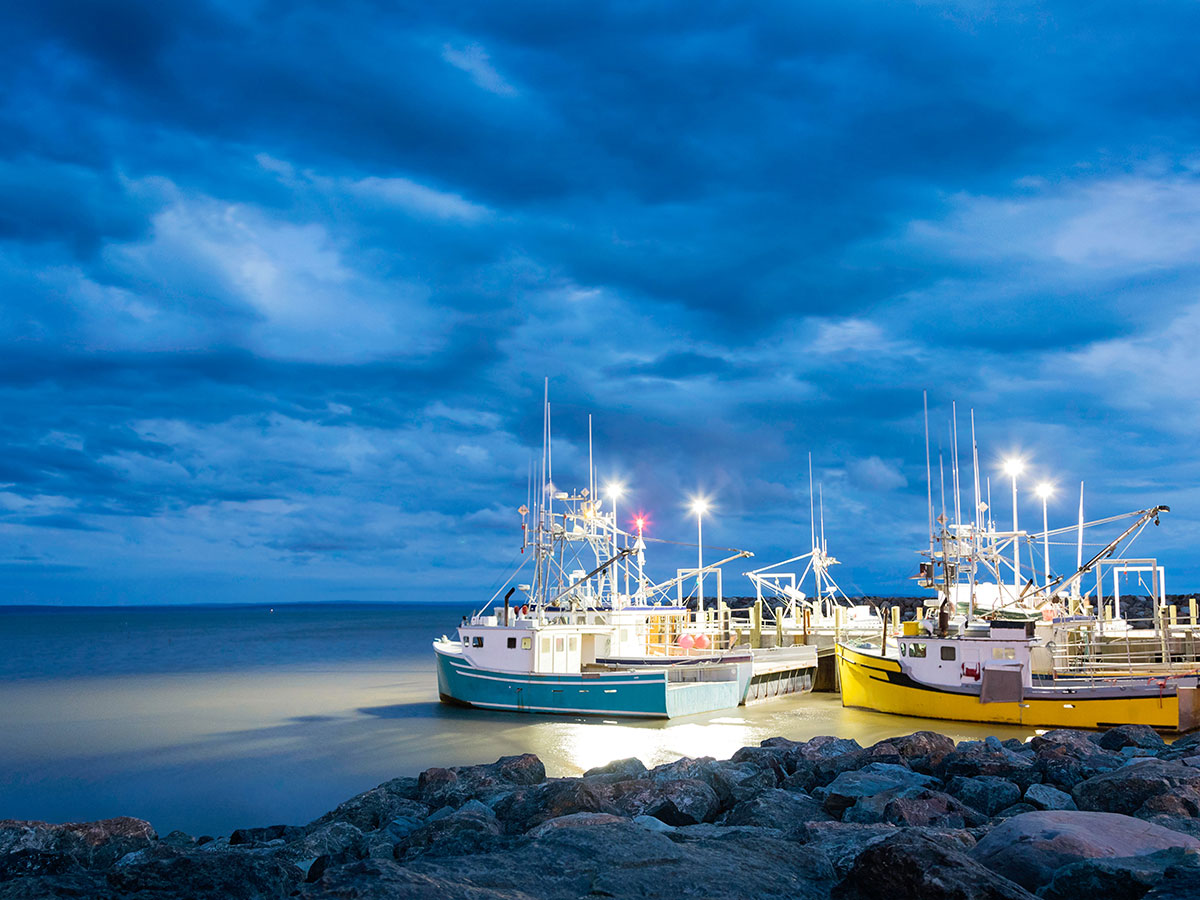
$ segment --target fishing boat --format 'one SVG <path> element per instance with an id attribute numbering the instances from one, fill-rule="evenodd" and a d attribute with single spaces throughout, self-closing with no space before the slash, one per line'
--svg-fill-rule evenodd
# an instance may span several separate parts
<path id="1" fill-rule="evenodd" d="M 1166 731 L 1187 731 L 1199 726 L 1196 602 L 1192 601 L 1186 627 L 1165 602 L 1163 567 L 1156 560 L 1127 558 L 1128 544 L 1169 509 L 1160 505 L 1086 523 L 1080 502 L 1076 565 L 1072 574 L 1053 576 L 1049 559 L 1050 535 L 1043 504 L 1043 532 L 1032 535 L 1016 528 L 1014 483 L 1014 528 L 1000 532 L 991 520 L 975 474 L 975 520 L 965 524 L 955 503 L 952 523 L 944 509 L 935 532 L 930 488 L 930 546 L 917 578 L 937 598 L 920 620 L 901 623 L 878 645 L 841 639 L 835 649 L 843 705 L 908 716 L 1040 727 L 1105 728 L 1120 724 L 1143 724 Z M 1117 576 L 1130 573 L 1151 575 L 1152 616 L 1148 623 L 1121 618 Z M 1083 560 L 1083 530 L 1124 520 L 1133 521 L 1087 560 Z M 1022 577 L 1021 551 L 1041 544 L 1045 554 L 1043 573 Z M 1104 572 L 1113 572 L 1113 595 L 1104 595 Z M 1084 593 L 1080 586 L 1088 574 L 1095 574 L 1095 587 Z M 978 455 L 972 422 L 973 469 L 978 473 Z M 958 459 L 953 460 L 953 491 L 958 492 Z"/>
<path id="2" fill-rule="evenodd" d="M 810 670 L 816 667 L 815 653 L 780 653 L 764 663 L 748 648 L 734 650 L 704 606 L 701 588 L 705 576 L 717 576 L 717 609 L 721 608 L 720 567 L 753 554 L 733 548 L 724 559 L 705 564 L 700 548 L 695 568 L 678 569 L 674 578 L 657 584 L 646 575 L 644 519 L 637 519 L 634 532 L 620 528 L 613 496 L 607 504 L 598 494 L 594 467 L 589 459 L 588 486 L 573 492 L 560 491 L 553 485 L 549 449 L 549 403 L 544 408 L 544 443 L 541 488 L 520 508 L 523 562 L 482 609 L 463 619 L 454 638 L 444 636 L 434 642 L 440 698 L 450 704 L 523 713 L 668 718 L 732 709 L 769 689 L 772 695 L 811 687 Z M 683 593 L 684 585 L 696 582 L 698 609 L 693 612 Z M 528 567 L 529 581 L 513 584 Z"/>

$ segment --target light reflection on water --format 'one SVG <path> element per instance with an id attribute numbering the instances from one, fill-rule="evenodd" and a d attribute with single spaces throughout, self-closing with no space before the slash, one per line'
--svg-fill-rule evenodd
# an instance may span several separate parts
<path id="1" fill-rule="evenodd" d="M 68 636 L 41 621 L 0 632 L 0 649 L 7 653 L 0 706 L 0 818 L 69 821 L 128 815 L 149 819 L 162 834 L 178 827 L 195 834 L 222 834 L 240 826 L 307 822 L 352 795 L 391 778 L 438 766 L 491 762 L 500 756 L 533 751 L 543 760 L 550 775 L 572 775 L 614 759 L 635 756 L 651 766 L 684 756 L 724 757 L 773 735 L 804 740 L 824 733 L 855 738 L 863 745 L 924 728 L 956 737 L 1028 737 L 1030 730 L 900 718 L 843 708 L 834 694 L 803 695 L 722 713 L 667 722 L 546 717 L 461 709 L 438 703 L 430 640 L 455 619 L 451 611 L 328 611 L 291 612 L 292 620 L 255 620 L 253 642 L 245 639 L 246 610 L 225 614 L 250 652 L 229 649 L 224 619 L 204 618 L 202 644 L 187 644 L 195 630 L 176 621 L 195 612 L 166 616 L 177 637 L 168 645 L 153 641 L 161 625 L 139 621 L 133 612 L 111 625 L 91 625 Z M 220 666 L 204 665 L 204 645 L 225 640 Z M 326 632 L 321 623 L 336 614 L 337 628 Z M 313 636 L 328 633 L 342 636 L 317 642 Z"/>

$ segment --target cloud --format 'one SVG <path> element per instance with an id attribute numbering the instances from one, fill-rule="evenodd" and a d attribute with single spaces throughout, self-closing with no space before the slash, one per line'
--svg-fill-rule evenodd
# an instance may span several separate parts
<path id="1" fill-rule="evenodd" d="M 497 71 L 491 63 L 488 53 L 479 44 L 473 43 L 459 49 L 447 44 L 443 47 L 442 58 L 453 67 L 469 74 L 476 85 L 485 90 L 501 96 L 515 96 L 517 92 Z"/>

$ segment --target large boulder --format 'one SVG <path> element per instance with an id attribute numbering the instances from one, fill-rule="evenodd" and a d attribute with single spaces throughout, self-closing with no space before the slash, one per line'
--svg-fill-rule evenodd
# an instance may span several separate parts
<path id="1" fill-rule="evenodd" d="M 407 836 L 401 846 L 407 859 L 426 854 L 442 856 L 460 856 L 490 851 L 502 843 L 499 839 L 504 829 L 491 809 L 477 801 L 470 801 L 458 810 L 443 815 L 430 817 L 423 826 Z"/>
<path id="2" fill-rule="evenodd" d="M 997 776 L 987 776 L 965 777 L 952 777 L 947 786 L 947 792 L 969 806 L 988 816 L 992 816 L 1020 801 L 1022 794 L 1021 788 L 1015 784 Z"/>
<path id="3" fill-rule="evenodd" d="M 734 806 L 724 817 L 722 824 L 728 826 L 746 825 L 768 827 L 788 831 L 804 823 L 812 821 L 829 821 L 833 818 L 825 811 L 821 803 L 807 794 L 775 788 L 743 801 Z"/>
<path id="4" fill-rule="evenodd" d="M 1035 811 L 1013 817 L 995 826 L 974 848 L 972 855 L 977 861 L 1032 891 L 1048 883 L 1060 867 L 1083 859 L 1113 857 L 1141 856 L 1170 848 L 1200 850 L 1200 840 L 1131 817 L 1109 813 L 1072 811 Z"/>
<path id="5" fill-rule="evenodd" d="M 855 861 L 845 878 L 832 892 L 833 900 L 897 900 L 901 898 L 919 898 L 923 900 L 1032 900 L 1032 895 L 1020 886 L 980 864 L 964 853 L 947 847 L 928 836 L 906 831 L 902 831 L 865 848 Z"/>
<path id="6" fill-rule="evenodd" d="M 855 805 L 845 811 L 842 821 L 868 824 L 882 822 L 905 826 L 928 826 L 957 829 L 982 826 L 989 818 L 977 810 L 970 808 L 954 797 L 938 791 L 919 787 L 904 787 L 857 799 Z"/>
<path id="7" fill-rule="evenodd" d="M 1200 770 L 1179 763 L 1154 759 L 1138 760 L 1108 773 L 1090 778 L 1073 787 L 1072 796 L 1080 809 L 1134 815 L 1152 798 L 1176 793 L 1185 788 L 1200 788 Z"/>
<path id="8" fill-rule="evenodd" d="M 426 817 L 431 809 L 427 805 L 417 802 L 418 778 L 403 777 L 391 780 L 351 798 L 307 825 L 307 830 L 315 830 L 336 821 L 344 822 L 364 831 L 380 828 L 398 816 Z"/>
<path id="9" fill-rule="evenodd" d="M 922 731 L 904 736 L 891 738 L 869 749 L 874 750 L 882 745 L 894 749 L 901 759 L 914 770 L 926 774 L 933 774 L 935 769 L 949 753 L 955 749 L 955 743 L 951 738 L 935 732 Z"/>
<path id="10" fill-rule="evenodd" d="M 1042 783 L 1036 783 L 1029 786 L 1024 795 L 1024 801 L 1036 809 L 1045 810 L 1075 810 L 1077 807 L 1071 795 L 1052 786 Z"/>
<path id="11" fill-rule="evenodd" d="M 762 742 L 762 746 L 781 751 L 784 755 L 789 773 L 783 784 L 784 787 L 808 791 L 815 787 L 826 785 L 842 772 L 859 768 L 864 762 L 865 751 L 857 741 L 829 736 L 817 736 L 806 742 L 796 742 L 781 738 L 772 738 Z"/>
<path id="12" fill-rule="evenodd" d="M 707 782 L 693 777 L 679 780 L 654 781 L 647 779 L 622 782 L 612 786 L 612 803 L 620 813 L 629 817 L 648 815 L 670 825 L 688 825 L 714 821 L 721 809 L 719 797 Z"/>
<path id="13" fill-rule="evenodd" d="M 955 777 L 996 776 L 1015 783 L 1023 790 L 1041 778 L 1033 752 L 1019 752 L 1005 745 L 993 736 L 983 741 L 971 741 L 959 743 L 953 751 L 947 754 L 935 768 L 936 774 L 945 781 Z"/>
<path id="14" fill-rule="evenodd" d="M 610 786 L 595 783 L 590 779 L 563 779 L 516 790 L 495 801 L 495 813 L 505 824 L 505 830 L 511 834 L 521 833 L 550 819 L 581 812 L 619 814 L 620 810 L 610 799 Z"/>
<path id="15" fill-rule="evenodd" d="M 889 823 L 861 824 L 834 820 L 827 822 L 810 822 L 793 831 L 789 837 L 826 855 L 838 876 L 843 877 L 848 873 L 855 860 L 866 847 L 899 833 L 901 829 Z M 947 847 L 960 852 L 968 851 L 975 846 L 976 840 L 968 831 L 956 829 L 914 827 L 907 830 L 915 834 L 923 834 Z"/>
<path id="16" fill-rule="evenodd" d="M 1174 848 L 1142 856 L 1086 859 L 1064 866 L 1056 871 L 1051 881 L 1039 891 L 1038 895 L 1046 900 L 1138 900 L 1164 880 L 1169 869 L 1181 867 L 1189 869 L 1196 875 L 1200 875 L 1200 862 L 1192 852 Z M 1194 885 L 1200 887 L 1200 879 Z"/>
<path id="17" fill-rule="evenodd" d="M 862 797 L 868 797 L 898 788 L 913 787 L 928 787 L 937 784 L 937 780 L 930 776 L 915 772 L 904 766 L 885 763 L 872 763 L 861 769 L 839 773 L 826 787 L 814 789 L 813 796 L 822 802 L 828 813 L 840 818 L 842 814 Z"/>
<path id="18" fill-rule="evenodd" d="M 121 895 L 132 895 L 142 900 L 165 900 L 185 897 L 189 900 L 278 900 L 288 897 L 301 882 L 303 873 L 294 865 L 271 856 L 244 852 L 215 852 L 191 851 L 115 867 L 107 875 L 108 885 Z"/>
<path id="19" fill-rule="evenodd" d="M 586 779 L 592 779 L 605 783 L 644 777 L 648 771 L 643 763 L 639 759 L 632 757 L 613 761 L 604 765 L 587 770 L 582 777 Z"/>
<path id="20" fill-rule="evenodd" d="M 536 755 L 527 753 L 517 756 L 504 757 L 493 764 L 448 768 L 435 768 L 427 770 L 418 777 L 415 798 L 433 810 L 448 805 L 457 807 L 472 799 L 488 800 L 518 787 L 539 784 L 546 780 L 545 767 Z"/>
<path id="21" fill-rule="evenodd" d="M 1036 755 L 1036 764 L 1042 775 L 1042 780 L 1065 791 L 1069 791 L 1079 783 L 1089 778 L 1115 770 L 1125 764 L 1126 760 L 1118 753 L 1102 749 L 1099 745 L 1099 735 L 1064 729 L 1056 729 L 1032 738 L 1030 745 Z"/>
<path id="22" fill-rule="evenodd" d="M 1161 736 L 1150 726 L 1138 724 L 1122 725 L 1105 732 L 1099 741 L 1099 746 L 1106 750 L 1121 750 L 1127 747 L 1139 748 L 1154 751 L 1165 749 L 1167 745 Z"/>
<path id="23" fill-rule="evenodd" d="M 94 822 L 54 824 L 37 821 L 0 820 L 0 856 L 28 851 L 21 864 L 33 875 L 39 867 L 44 867 L 49 875 L 52 869 L 62 871 L 70 867 L 62 860 L 68 860 L 85 868 L 105 868 L 127 854 L 151 846 L 158 836 L 148 822 L 130 817 L 118 817 Z"/>

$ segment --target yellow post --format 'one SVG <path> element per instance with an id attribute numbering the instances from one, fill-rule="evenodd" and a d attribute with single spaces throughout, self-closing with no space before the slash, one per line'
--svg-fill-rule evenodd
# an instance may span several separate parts
<path id="1" fill-rule="evenodd" d="M 835 645 L 840 642 L 840 633 L 842 622 L 842 607 L 839 605 L 835 605 L 834 628 L 835 632 L 834 636 L 835 640 Z"/>
<path id="2" fill-rule="evenodd" d="M 1112 622 L 1112 605 L 1106 604 L 1103 609 L 1103 617 L 1105 622 Z"/>
<path id="3" fill-rule="evenodd" d="M 775 647 L 782 647 L 784 643 L 783 607 L 775 607 L 776 627 L 776 638 Z"/>
<path id="4" fill-rule="evenodd" d="M 1190 623 L 1193 628 L 1197 625 L 1196 616 L 1197 618 L 1197 601 L 1194 597 L 1188 599 Z"/>
<path id="5" fill-rule="evenodd" d="M 1177 609 L 1176 605 L 1168 605 L 1169 623 L 1173 629 L 1177 624 Z"/>
<path id="6" fill-rule="evenodd" d="M 762 600 L 756 600 L 751 610 L 751 648 L 761 648 L 762 605 Z"/>
<path id="7" fill-rule="evenodd" d="M 901 611 L 899 605 L 893 605 L 891 608 L 891 621 L 894 634 L 898 634 L 900 630 L 900 615 Z"/>

